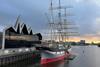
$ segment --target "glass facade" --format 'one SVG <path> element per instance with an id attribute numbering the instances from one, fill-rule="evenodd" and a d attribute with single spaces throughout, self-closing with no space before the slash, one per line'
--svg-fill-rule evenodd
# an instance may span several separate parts
<path id="1" fill-rule="evenodd" d="M 39 42 L 39 40 L 38 36 L 34 35 L 28 35 L 22 34 L 18 34 L 14 32 L 12 32 L 8 30 L 5 32 L 5 48 L 15 48 L 28 47 L 32 47 L 34 44 Z"/>

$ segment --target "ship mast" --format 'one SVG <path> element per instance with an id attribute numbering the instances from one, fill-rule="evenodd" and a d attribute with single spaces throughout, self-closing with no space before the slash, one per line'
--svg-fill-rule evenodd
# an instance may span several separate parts
<path id="1" fill-rule="evenodd" d="M 61 13 L 61 1 L 59 0 L 59 5 L 58 9 L 59 7 L 58 18 L 59 20 L 58 24 L 60 28 L 58 28 L 59 38 L 59 43 L 61 40 L 61 27 L 62 29 L 61 20 L 62 22 Z"/>
<path id="2" fill-rule="evenodd" d="M 66 41 L 66 39 L 67 39 L 68 42 L 69 36 L 73 36 L 73 33 L 76 33 L 76 32 L 68 32 L 69 29 L 75 29 L 75 27 L 71 27 L 71 25 L 73 25 L 73 24 L 70 24 L 70 22 L 68 23 L 68 21 L 67 21 L 67 16 L 68 16 L 66 12 L 67 11 L 67 7 L 65 7 L 61 5 L 61 0 L 59 0 L 58 7 L 55 7 L 53 6 L 53 0 L 50 0 L 51 2 L 50 2 L 50 9 L 49 10 L 50 10 L 50 14 L 52 15 L 50 16 L 51 18 L 50 19 L 49 25 L 51 29 L 51 45 L 53 42 L 55 36 L 57 37 L 58 41 L 60 43 L 60 42 L 63 42 L 65 40 Z M 57 18 L 55 18 L 55 15 L 54 14 L 55 10 L 57 14 Z M 54 20 L 58 18 L 58 21 Z M 68 8 L 70 8 L 69 6 Z M 62 13 L 62 12 L 64 12 Z M 71 34 L 69 35 L 69 34 Z M 58 11 L 58 12 L 57 11 Z M 64 13 L 64 14 L 63 14 Z M 70 27 L 70 28 L 69 28 Z M 72 34 L 72 35 L 71 35 Z M 67 37 L 67 38 L 66 38 Z"/>
<path id="3" fill-rule="evenodd" d="M 50 11 L 51 15 L 51 23 L 50 21 L 49 25 L 51 28 L 51 44 L 53 40 L 53 32 L 54 34 L 53 30 L 55 27 L 55 25 L 59 34 L 58 33 L 59 36 L 58 38 L 60 43 L 61 39 L 61 31 L 62 25 L 61 24 L 62 20 L 61 15 L 61 11 L 62 7 L 61 9 L 61 4 L 60 0 L 59 1 L 59 6 L 57 8 L 53 8 L 53 4 L 52 0 L 51 1 Z M 57 9 L 58 11 L 59 9 L 58 16 L 59 22 L 57 24 L 55 21 L 54 14 L 53 16 L 53 11 Z M 58 26 L 57 27 L 57 25 L 58 25 Z"/>
<path id="4" fill-rule="evenodd" d="M 53 5 L 52 0 L 51 1 L 50 7 L 51 11 L 50 9 L 51 17 L 51 23 L 50 21 L 49 25 L 51 29 L 51 46 L 53 42 L 53 27 L 54 21 L 53 12 L 52 8 L 53 10 Z"/>

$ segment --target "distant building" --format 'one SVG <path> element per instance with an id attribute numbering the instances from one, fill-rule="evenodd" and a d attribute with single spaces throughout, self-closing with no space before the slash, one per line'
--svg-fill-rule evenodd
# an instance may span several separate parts
<path id="1" fill-rule="evenodd" d="M 85 45 L 85 40 L 80 40 L 80 45 Z"/>

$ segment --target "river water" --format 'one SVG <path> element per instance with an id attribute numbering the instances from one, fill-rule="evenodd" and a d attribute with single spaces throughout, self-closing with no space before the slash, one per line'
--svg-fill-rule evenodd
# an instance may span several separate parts
<path id="1" fill-rule="evenodd" d="M 37 64 L 37 65 L 32 64 L 30 61 L 24 61 L 11 65 L 6 66 L 9 67 L 100 67 L 100 47 L 94 46 L 73 46 L 72 49 L 71 53 L 77 56 L 72 60 L 68 60 L 60 61 L 57 62 L 44 65 Z"/>

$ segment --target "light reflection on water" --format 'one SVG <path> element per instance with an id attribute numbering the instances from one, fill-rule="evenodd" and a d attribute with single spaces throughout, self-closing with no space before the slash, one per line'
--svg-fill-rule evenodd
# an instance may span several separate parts
<path id="1" fill-rule="evenodd" d="M 100 67 L 100 47 L 94 46 L 76 46 L 72 47 L 72 53 L 78 56 L 74 57 L 76 58 L 72 60 L 67 61 L 69 60 L 60 61 L 56 62 L 43 65 L 38 64 L 34 65 L 32 62 L 32 60 L 30 61 L 31 60 L 27 61 L 24 61 L 18 62 L 14 64 L 8 65 L 5 67 Z"/>

